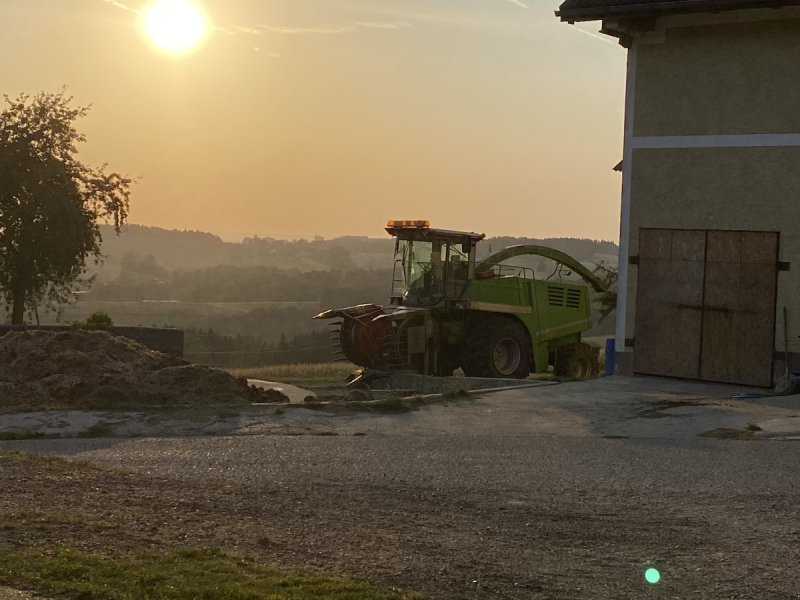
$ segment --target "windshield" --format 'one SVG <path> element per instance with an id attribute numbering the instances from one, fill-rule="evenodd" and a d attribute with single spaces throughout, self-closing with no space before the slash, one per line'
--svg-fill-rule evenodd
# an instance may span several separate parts
<path id="1" fill-rule="evenodd" d="M 459 298 L 463 292 L 468 279 L 469 265 L 468 255 L 463 253 L 457 246 L 441 240 L 421 241 L 401 240 L 398 245 L 396 257 L 393 296 L 402 297 L 403 304 L 413 306 L 435 306 L 447 298 Z"/>

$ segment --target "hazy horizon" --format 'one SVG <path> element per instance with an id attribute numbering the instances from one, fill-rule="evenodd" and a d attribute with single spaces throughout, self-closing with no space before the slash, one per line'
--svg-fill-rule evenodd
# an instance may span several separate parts
<path id="1" fill-rule="evenodd" d="M 400 5 L 389 0 L 237 0 L 193 2 L 204 10 L 210 27 L 203 44 L 192 53 L 172 54 L 157 50 L 144 34 L 140 15 L 153 2 L 138 0 L 6 0 L 0 9 L 6 31 L 0 42 L 12 60 L 0 66 L 6 94 L 55 91 L 66 85 L 78 104 L 93 104 L 92 112 L 78 126 L 89 138 L 80 155 L 92 164 L 108 162 L 111 168 L 142 179 L 133 189 L 130 222 L 172 229 L 209 231 L 227 239 L 256 235 L 287 238 L 354 235 L 381 237 L 387 218 L 427 218 L 437 227 L 481 231 L 490 236 L 618 238 L 620 176 L 611 169 L 621 159 L 625 50 L 593 32 L 598 24 L 565 25 L 553 16 L 559 1 L 479 0 L 408 0 Z"/>
<path id="2" fill-rule="evenodd" d="M 316 238 L 321 238 L 325 240 L 331 240 L 350 237 L 376 239 L 390 239 L 383 226 L 377 228 L 376 232 L 360 233 L 347 233 L 328 235 L 323 235 L 318 233 L 296 234 L 285 234 L 265 232 L 247 232 L 213 231 L 194 228 L 178 227 L 165 227 L 158 225 L 131 222 L 124 225 L 121 231 L 121 235 L 125 236 L 125 228 L 129 226 L 139 227 L 154 227 L 170 231 L 186 232 L 191 233 L 195 232 L 211 234 L 229 243 L 240 243 L 247 238 L 256 238 L 292 241 L 301 239 L 312 241 Z M 567 235 L 563 236 L 549 235 L 540 236 L 526 235 L 514 235 L 502 233 L 492 233 L 479 228 L 471 228 L 468 230 L 486 234 L 486 239 L 506 237 L 519 238 L 534 238 L 538 239 L 549 238 L 578 239 L 587 239 L 599 242 L 608 242 L 618 245 L 618 238 L 599 238 L 571 236 Z M 437 223 L 432 223 L 430 227 L 438 227 Z M 112 233 L 104 234 L 104 240 L 106 235 L 115 235 Z"/>

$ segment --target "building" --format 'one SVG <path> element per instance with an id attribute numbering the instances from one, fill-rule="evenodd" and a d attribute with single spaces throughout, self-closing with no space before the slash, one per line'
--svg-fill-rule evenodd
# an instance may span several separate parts
<path id="1" fill-rule="evenodd" d="M 787 343 L 792 367 L 800 370 L 800 1 L 760 0 L 565 0 L 556 14 L 565 22 L 600 21 L 602 34 L 617 37 L 628 53 L 621 220 L 619 294 L 617 320 L 617 363 L 620 371 L 770 387 L 784 368 L 784 348 Z"/>

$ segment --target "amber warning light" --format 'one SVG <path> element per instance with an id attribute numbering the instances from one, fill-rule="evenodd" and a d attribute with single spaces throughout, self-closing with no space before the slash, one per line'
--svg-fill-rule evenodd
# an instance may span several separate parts
<path id="1" fill-rule="evenodd" d="M 389 220 L 386 226 L 391 228 L 398 227 L 415 227 L 426 228 L 430 227 L 430 222 L 427 220 Z"/>

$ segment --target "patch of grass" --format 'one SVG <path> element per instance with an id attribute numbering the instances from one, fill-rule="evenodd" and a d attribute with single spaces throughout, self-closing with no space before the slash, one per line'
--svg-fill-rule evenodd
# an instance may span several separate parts
<path id="1" fill-rule="evenodd" d="M 726 428 L 718 428 L 718 429 L 707 431 L 699 434 L 700 437 L 723 439 L 742 440 L 749 441 L 757 439 L 752 431 Z"/>
<path id="2" fill-rule="evenodd" d="M 114 529 L 115 525 L 86 516 L 72 514 L 31 511 L 22 512 L 0 513 L 0 530 L 20 530 L 31 531 L 36 530 L 41 531 L 66 526 L 83 526 L 95 529 Z"/>
<path id="3" fill-rule="evenodd" d="M 0 554 L 0 583 L 35 590 L 40 593 L 91 600 L 137 600 L 148 599 L 171 600 L 236 600 L 277 599 L 297 600 L 320 599 L 349 600 L 402 600 L 402 595 L 351 580 L 265 566 L 212 549 L 174 551 L 161 554 L 152 553 L 112 558 L 62 547 L 54 549 L 27 550 Z M 425 598 L 416 594 L 405 598 Z"/>
<path id="4" fill-rule="evenodd" d="M 328 363 L 315 363 L 276 365 L 242 369 L 231 369 L 230 373 L 234 376 L 296 384 L 300 385 L 304 384 L 330 382 L 338 383 L 342 382 L 358 368 L 354 365 L 346 362 L 332 362 Z"/>
<path id="5" fill-rule="evenodd" d="M 747 430 L 753 432 L 757 431 L 761 431 L 762 429 L 760 426 L 754 423 L 748 423 L 746 427 Z"/>
<path id="6" fill-rule="evenodd" d="M 0 440 L 5 441 L 27 440 L 36 439 L 53 439 L 61 437 L 57 434 L 46 434 L 41 432 L 31 431 L 9 431 L 5 432 L 0 432 Z"/>
<path id="7" fill-rule="evenodd" d="M 470 398 L 472 394 L 468 391 L 460 388 L 458 389 L 451 390 L 442 394 L 442 397 L 446 399 L 463 399 Z"/>
<path id="8" fill-rule="evenodd" d="M 217 407 L 214 411 L 214 415 L 221 419 L 240 417 L 241 411 L 235 408 Z"/>
<path id="9" fill-rule="evenodd" d="M 559 381 L 559 379 L 552 371 L 544 373 L 533 373 L 527 378 L 536 381 Z"/>
<path id="10" fill-rule="evenodd" d="M 425 400 L 419 395 L 407 397 L 393 396 L 391 395 L 386 398 L 370 402 L 364 409 L 374 412 L 394 414 L 414 411 L 424 404 Z"/>
<path id="11" fill-rule="evenodd" d="M 103 470 L 86 462 L 41 454 L 36 454 L 13 450 L 4 450 L 0 449 L 0 465 L 4 461 L 11 461 L 30 464 L 58 471 L 76 471 L 81 470 L 98 471 Z"/>
<path id="12" fill-rule="evenodd" d="M 78 434 L 78 438 L 102 438 L 113 437 L 113 428 L 107 423 L 103 421 L 100 421 Z"/>

